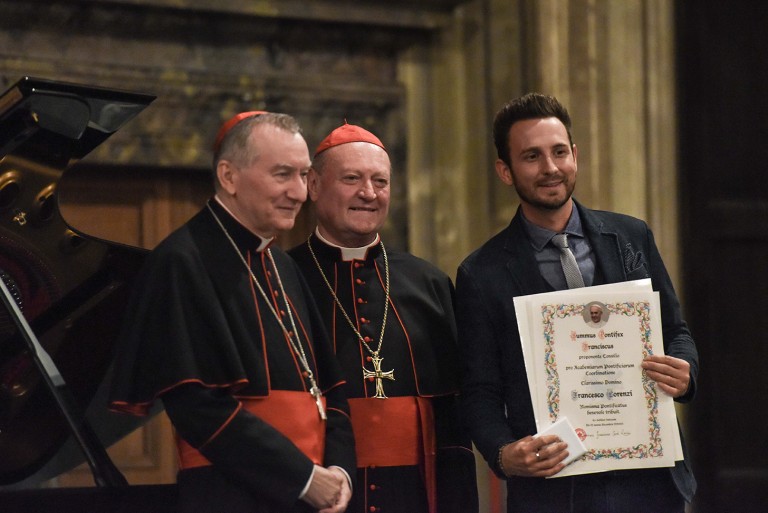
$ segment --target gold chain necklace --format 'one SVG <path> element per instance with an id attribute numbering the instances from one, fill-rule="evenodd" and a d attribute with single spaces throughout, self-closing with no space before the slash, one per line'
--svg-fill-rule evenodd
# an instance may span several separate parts
<path id="1" fill-rule="evenodd" d="M 307 378 L 310 384 L 310 394 L 314 397 L 321 419 L 326 421 L 327 417 L 321 400 L 322 394 L 316 382 L 300 340 L 299 334 L 292 313 L 279 273 L 277 266 L 270 249 L 265 250 L 275 271 L 276 278 L 282 295 L 293 331 L 293 337 L 287 329 L 280 316 L 272 304 L 270 298 L 266 293 L 229 233 L 209 204 L 206 206 L 245 266 L 252 281 L 256 286 L 289 342 L 304 369 Z M 294 335 L 296 340 L 294 343 Z"/>
<path id="2" fill-rule="evenodd" d="M 383 387 L 383 379 L 395 380 L 394 375 L 394 370 L 382 371 L 381 366 L 383 359 L 379 354 L 382 347 L 387 318 L 390 295 L 390 281 L 388 257 L 382 240 L 378 241 L 381 247 L 384 260 L 385 274 L 385 301 L 381 331 L 377 348 L 374 352 L 358 330 L 343 306 L 326 276 L 313 249 L 310 236 L 307 240 L 308 248 L 312 257 L 321 276 L 336 304 L 339 308 L 350 327 L 357 336 L 359 340 L 366 350 L 370 353 L 370 357 L 374 370 L 370 371 L 363 366 L 363 379 L 375 379 L 376 387 L 374 398 L 383 399 L 387 399 Z"/>

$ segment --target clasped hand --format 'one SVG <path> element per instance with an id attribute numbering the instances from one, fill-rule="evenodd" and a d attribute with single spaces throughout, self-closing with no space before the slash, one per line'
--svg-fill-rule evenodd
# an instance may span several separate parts
<path id="1" fill-rule="evenodd" d="M 351 490 L 346 475 L 342 471 L 335 467 L 325 468 L 316 465 L 309 488 L 302 499 L 320 512 L 318 513 L 342 513 L 346 508 L 351 497 Z"/>

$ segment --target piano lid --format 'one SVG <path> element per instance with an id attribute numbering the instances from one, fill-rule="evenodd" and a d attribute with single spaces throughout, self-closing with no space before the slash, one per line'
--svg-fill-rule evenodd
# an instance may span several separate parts
<path id="1" fill-rule="evenodd" d="M 156 98 L 152 95 L 34 78 L 25 76 L 0 96 L 0 157 L 13 152 L 18 147 L 26 144 L 27 150 L 41 149 L 36 158 L 52 163 L 57 162 L 56 168 L 62 170 L 74 160 L 81 159 L 143 110 Z"/>
<path id="2" fill-rule="evenodd" d="M 66 168 L 85 156 L 148 106 L 156 98 L 152 95 L 25 77 L 0 95 L 0 276 L 44 349 L 50 354 L 83 411 L 94 396 L 108 368 L 111 350 L 131 280 L 143 258 L 145 251 L 94 240 L 78 232 L 61 218 L 56 198 L 57 182 Z M 0 303 L 0 485 L 17 482 L 33 474 L 46 464 L 68 437 L 70 429 L 43 381 L 9 311 Z"/>

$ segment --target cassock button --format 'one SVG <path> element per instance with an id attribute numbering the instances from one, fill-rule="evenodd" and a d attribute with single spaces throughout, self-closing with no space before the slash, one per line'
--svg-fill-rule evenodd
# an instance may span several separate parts
<path id="1" fill-rule="evenodd" d="M 371 337 L 367 336 L 363 338 L 365 339 L 364 340 L 369 343 L 372 341 Z"/>
<path id="2" fill-rule="evenodd" d="M 365 324 L 369 322 L 366 318 L 362 317 L 360 318 L 360 322 Z"/>
<path id="3" fill-rule="evenodd" d="M 362 279 L 358 278 L 355 281 L 356 284 L 361 285 L 365 283 Z"/>
<path id="4" fill-rule="evenodd" d="M 369 486 L 370 490 L 374 491 L 377 490 L 378 487 L 374 484 L 372 484 Z"/>
<path id="5" fill-rule="evenodd" d="M 364 304 L 367 302 L 364 299 L 360 298 L 358 298 L 357 301 L 358 304 Z"/>

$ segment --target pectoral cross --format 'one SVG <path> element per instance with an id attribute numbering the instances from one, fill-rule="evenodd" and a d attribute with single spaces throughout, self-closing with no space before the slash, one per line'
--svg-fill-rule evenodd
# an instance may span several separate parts
<path id="1" fill-rule="evenodd" d="M 312 385 L 310 389 L 311 394 L 315 399 L 319 414 L 322 420 L 327 420 L 326 413 L 322 403 L 322 394 L 321 390 L 317 386 L 313 379 L 312 381 Z"/>
<path id="2" fill-rule="evenodd" d="M 374 371 L 370 371 L 363 367 L 363 375 L 364 379 L 375 379 L 376 383 L 375 387 L 376 391 L 373 398 L 385 399 L 388 397 L 384 394 L 383 383 L 383 379 L 395 380 L 393 372 L 395 370 L 391 370 L 384 372 L 381 369 L 381 362 L 384 360 L 378 356 L 378 351 L 371 354 L 371 360 L 374 367 Z"/>

